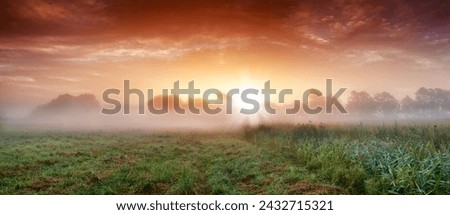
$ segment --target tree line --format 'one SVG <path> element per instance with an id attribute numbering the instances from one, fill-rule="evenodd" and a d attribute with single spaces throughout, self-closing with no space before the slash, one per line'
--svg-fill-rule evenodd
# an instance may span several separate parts
<path id="1" fill-rule="evenodd" d="M 385 115 L 400 114 L 404 114 L 408 116 L 421 116 L 425 117 L 432 116 L 450 116 L 450 90 L 446 90 L 438 88 L 427 88 L 421 87 L 415 93 L 415 97 L 406 96 L 399 101 L 392 94 L 385 92 L 378 93 L 373 96 L 365 91 L 352 91 L 349 98 L 346 106 L 349 113 L 352 114 L 381 114 Z"/>

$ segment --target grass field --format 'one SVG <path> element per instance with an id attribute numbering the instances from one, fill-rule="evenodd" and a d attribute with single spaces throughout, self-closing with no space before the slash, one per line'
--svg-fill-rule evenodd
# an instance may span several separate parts
<path id="1" fill-rule="evenodd" d="M 165 133 L 153 134 L 142 132 L 44 132 L 0 131 L 0 194 L 450 194 L 450 125 L 426 126 L 422 125 L 410 126 L 395 125 L 389 126 L 329 126 L 304 124 L 295 126 L 282 125 L 245 128 L 235 132 L 223 133 Z"/>

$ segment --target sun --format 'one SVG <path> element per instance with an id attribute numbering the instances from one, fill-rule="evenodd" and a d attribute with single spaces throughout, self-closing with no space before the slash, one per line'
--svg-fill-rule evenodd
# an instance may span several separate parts
<path id="1" fill-rule="evenodd" d="M 233 112 L 232 117 L 235 122 L 242 124 L 256 125 L 260 123 L 263 117 L 264 103 L 264 95 L 261 94 L 261 87 L 257 87 L 257 85 L 251 84 L 242 84 L 236 89 L 239 89 L 239 94 L 233 95 L 232 98 L 232 102 Z M 242 93 L 247 90 L 253 90 L 245 96 L 250 102 L 242 99 Z M 247 114 L 241 113 L 242 110 L 251 110 L 255 113 Z"/>
<path id="2" fill-rule="evenodd" d="M 253 103 L 257 102 L 259 106 L 258 110 L 262 110 L 260 109 L 263 108 L 264 100 L 264 95 L 261 94 L 261 88 L 255 85 L 245 84 L 247 85 L 242 85 L 238 87 L 239 91 L 239 95 L 237 95 L 233 96 L 233 105 L 235 108 L 248 110 L 257 108 L 256 107 Z M 245 91 L 250 92 L 251 89 L 251 93 L 249 93 L 245 96 L 248 100 L 252 100 L 251 102 L 247 102 L 242 99 L 242 95 Z M 253 93 L 253 91 L 257 92 L 258 93 Z"/>

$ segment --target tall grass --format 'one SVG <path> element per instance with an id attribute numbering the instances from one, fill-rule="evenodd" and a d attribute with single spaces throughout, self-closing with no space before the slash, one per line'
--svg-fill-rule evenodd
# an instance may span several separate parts
<path id="1" fill-rule="evenodd" d="M 437 126 L 401 126 L 397 125 L 385 126 L 329 126 L 309 124 L 301 124 L 292 128 L 280 126 L 262 126 L 254 128 L 245 128 L 244 133 L 244 138 L 256 144 L 262 145 L 273 149 L 273 153 L 279 153 L 291 158 L 297 165 L 305 168 L 309 171 L 311 176 L 309 180 L 336 185 L 351 194 L 450 194 L 450 157 L 449 153 L 450 139 L 450 127 L 441 125 Z"/>
<path id="2" fill-rule="evenodd" d="M 422 125 L 412 126 L 391 125 L 387 126 L 339 126 L 302 124 L 297 126 L 287 125 L 264 125 L 257 127 L 246 127 L 239 133 L 169 133 L 151 134 L 143 132 L 120 132 L 116 133 L 100 132 L 50 132 L 6 131 L 0 132 L 0 194 L 450 194 L 450 126 L 443 125 L 429 126 Z"/>

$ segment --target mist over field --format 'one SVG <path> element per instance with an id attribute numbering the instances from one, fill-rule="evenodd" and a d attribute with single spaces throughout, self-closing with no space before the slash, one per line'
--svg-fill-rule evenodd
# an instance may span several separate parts
<path id="1" fill-rule="evenodd" d="M 174 111 L 174 96 L 165 99 L 160 96 L 148 101 L 144 107 L 144 114 L 139 114 L 139 106 L 130 105 L 130 114 L 124 114 L 124 108 L 122 104 L 119 113 L 110 115 L 102 113 L 102 108 L 111 108 L 110 104 L 101 104 L 93 94 L 83 94 L 76 96 L 64 94 L 46 103 L 33 108 L 22 106 L 3 108 L 1 120 L 4 127 L 10 129 L 51 130 L 142 130 L 155 132 L 160 131 L 203 131 L 234 130 L 239 129 L 244 126 L 253 126 L 275 124 L 301 124 L 305 123 L 342 124 L 417 124 L 437 124 L 448 123 L 450 119 L 450 91 L 437 88 L 433 89 L 420 88 L 413 98 L 406 96 L 400 101 L 387 92 L 378 93 L 373 96 L 363 91 L 352 91 L 344 105 L 348 113 L 341 113 L 333 106 L 333 113 L 325 113 L 326 101 L 324 96 L 318 97 L 314 95 L 309 95 L 309 105 L 305 108 L 324 108 L 320 113 L 314 114 L 305 112 L 303 104 L 297 114 L 285 114 L 286 109 L 293 108 L 294 103 L 281 105 L 270 103 L 271 107 L 276 110 L 276 114 L 270 114 L 264 110 L 264 105 L 260 104 L 259 111 L 253 114 L 245 114 L 239 113 L 241 108 L 252 109 L 254 106 L 233 100 L 233 114 L 226 114 L 227 104 L 207 106 L 211 108 L 221 108 L 222 111 L 216 114 L 208 114 L 202 109 L 204 101 L 199 99 L 192 102 L 200 110 L 199 114 L 190 113 L 187 101 L 179 98 L 181 108 L 186 110 L 186 114 L 180 114 Z M 152 105 L 158 110 L 165 109 L 168 113 L 160 114 L 154 114 L 148 111 L 148 105 Z"/>

